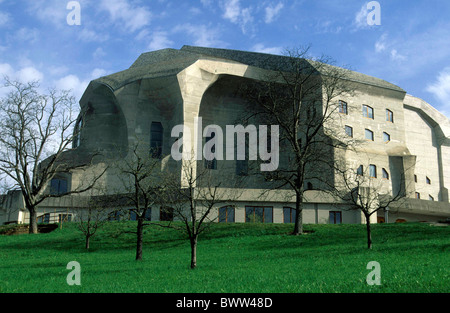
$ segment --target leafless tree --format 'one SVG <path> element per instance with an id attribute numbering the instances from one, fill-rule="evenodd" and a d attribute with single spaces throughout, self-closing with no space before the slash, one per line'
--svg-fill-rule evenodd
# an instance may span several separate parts
<path id="1" fill-rule="evenodd" d="M 295 197 L 295 220 L 293 234 L 298 235 L 303 233 L 303 221 L 302 214 L 306 181 L 322 176 L 324 172 L 318 173 L 318 169 L 323 169 L 332 157 L 334 145 L 348 144 L 344 137 L 335 139 L 335 134 L 330 134 L 327 130 L 327 125 L 334 124 L 339 117 L 337 113 L 340 109 L 339 98 L 343 96 L 348 96 L 352 94 L 352 87 L 348 80 L 349 71 L 332 65 L 333 61 L 327 57 L 314 58 L 309 55 L 309 47 L 302 48 L 287 49 L 284 58 L 278 58 L 276 62 L 268 62 L 269 74 L 262 76 L 261 80 L 249 82 L 242 86 L 241 93 L 248 103 L 247 114 L 244 119 L 244 123 L 260 123 L 279 126 L 280 167 L 276 170 L 256 174 L 263 174 L 266 180 L 272 182 L 271 189 L 287 189 L 292 190 Z"/>
<path id="2" fill-rule="evenodd" d="M 103 202 L 99 202 L 100 199 L 97 197 L 91 197 L 91 200 L 89 201 L 88 208 L 84 211 L 79 211 L 76 218 L 77 225 L 79 230 L 84 234 L 85 238 L 85 247 L 88 251 L 90 247 L 90 239 L 94 237 L 99 229 L 108 221 L 108 216 L 110 213 L 110 208 L 106 207 Z"/>
<path id="3" fill-rule="evenodd" d="M 155 204 L 158 199 L 158 193 L 161 188 L 160 171 L 160 166 L 161 161 L 157 158 L 149 157 L 153 153 L 144 147 L 146 146 L 136 140 L 136 142 L 131 148 L 126 158 L 118 161 L 115 166 L 118 171 L 121 183 L 121 188 L 120 197 L 124 198 L 126 203 L 132 204 L 131 213 L 136 215 L 137 223 L 137 231 L 136 260 L 141 260 L 143 255 L 143 227 L 150 224 L 144 222 L 151 219 L 147 216 L 151 211 L 151 206 Z"/>
<path id="4" fill-rule="evenodd" d="M 161 191 L 160 195 L 161 199 L 160 202 L 165 204 L 164 210 L 169 210 L 173 213 L 173 217 L 182 223 L 171 223 L 167 226 L 178 230 L 187 235 L 190 241 L 191 253 L 191 261 L 190 268 L 194 270 L 197 266 L 197 249 L 198 239 L 201 234 L 210 228 L 213 223 L 218 221 L 218 215 L 213 211 L 223 205 L 229 204 L 238 198 L 241 193 L 241 181 L 237 178 L 233 183 L 229 181 L 226 188 L 221 188 L 221 183 L 216 176 L 215 171 L 204 167 L 203 162 L 192 159 L 180 161 L 181 167 L 181 176 L 176 174 L 165 174 L 164 183 L 164 187 Z"/>
<path id="5" fill-rule="evenodd" d="M 377 212 L 386 210 L 395 203 L 398 204 L 406 199 L 406 182 L 404 173 L 401 173 L 396 181 L 391 178 L 387 172 L 380 174 L 378 169 L 374 165 L 370 165 L 369 156 L 364 163 L 355 168 L 350 166 L 344 161 L 335 163 L 335 168 L 337 175 L 336 183 L 328 191 L 333 195 L 351 210 L 361 211 L 365 218 L 367 237 L 367 245 L 368 249 L 372 249 L 371 217 L 377 215 Z"/>
<path id="6" fill-rule="evenodd" d="M 84 162 L 73 162 L 66 154 L 75 138 L 79 135 L 79 131 L 74 131 L 74 126 L 77 120 L 77 115 L 73 107 L 75 102 L 69 91 L 49 90 L 48 94 L 40 93 L 38 82 L 23 83 L 18 81 L 13 81 L 5 77 L 5 87 L 9 89 L 8 94 L 0 100 L 0 172 L 5 180 L 11 182 L 10 189 L 19 188 L 23 196 L 26 207 L 30 214 L 30 233 L 37 233 L 37 207 L 41 202 L 50 197 L 59 197 L 72 194 L 85 192 L 93 187 L 104 171 L 98 175 L 88 184 L 77 189 L 58 194 L 48 193 L 48 186 L 53 177 L 59 173 L 67 173 L 90 165 L 92 158 Z"/>

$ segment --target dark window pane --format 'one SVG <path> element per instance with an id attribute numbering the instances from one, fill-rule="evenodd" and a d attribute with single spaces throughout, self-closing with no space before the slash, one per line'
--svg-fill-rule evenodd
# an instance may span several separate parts
<path id="1" fill-rule="evenodd" d="M 273 221 L 273 209 L 268 207 L 267 207 L 265 208 L 264 209 L 264 223 L 272 223 Z"/>

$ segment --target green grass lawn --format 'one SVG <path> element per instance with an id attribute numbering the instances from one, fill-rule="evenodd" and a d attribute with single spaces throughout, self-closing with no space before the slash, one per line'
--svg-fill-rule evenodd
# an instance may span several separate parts
<path id="1" fill-rule="evenodd" d="M 418 223 L 373 225 L 373 250 L 366 249 L 365 225 L 305 225 L 305 230 L 312 231 L 302 236 L 291 236 L 292 225 L 278 224 L 214 224 L 210 231 L 199 238 L 198 251 L 198 268 L 190 270 L 190 248 L 188 240 L 174 230 L 149 225 L 145 231 L 143 261 L 135 261 L 135 235 L 127 232 L 135 230 L 136 222 L 109 222 L 91 242 L 91 251 L 84 250 L 84 239 L 73 223 L 64 223 L 63 228 L 47 234 L 0 236 L 0 292 L 95 292 L 222 293 L 271 293 L 324 292 L 450 292 L 450 228 Z M 81 286 L 69 286 L 65 280 L 70 271 L 66 267 L 69 261 L 78 261 L 81 266 Z M 381 285 L 367 285 L 365 277 L 372 271 L 366 267 L 369 261 L 378 261 L 381 267 Z"/>

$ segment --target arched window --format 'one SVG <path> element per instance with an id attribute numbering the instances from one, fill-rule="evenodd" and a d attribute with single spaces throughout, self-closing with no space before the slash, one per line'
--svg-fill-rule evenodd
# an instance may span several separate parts
<path id="1" fill-rule="evenodd" d="M 161 158 L 162 154 L 163 136 L 163 127 L 161 123 L 159 122 L 152 122 L 151 125 L 150 147 L 150 153 L 153 159 L 154 158 Z"/>
<path id="2" fill-rule="evenodd" d="M 80 146 L 81 142 L 81 132 L 83 125 L 83 119 L 81 118 L 79 118 L 75 125 L 74 132 L 73 140 L 72 144 L 73 148 L 76 148 Z"/>

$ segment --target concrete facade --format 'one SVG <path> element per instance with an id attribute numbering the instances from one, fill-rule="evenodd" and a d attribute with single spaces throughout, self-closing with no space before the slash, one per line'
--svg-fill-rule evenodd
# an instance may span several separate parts
<path id="1" fill-rule="evenodd" d="M 178 173 L 182 185 L 185 178 L 180 163 L 171 158 L 171 148 L 176 138 L 171 137 L 172 128 L 180 124 L 195 130 L 195 118 L 202 117 L 203 126 L 214 124 L 224 129 L 229 125 L 236 125 L 244 109 L 244 102 L 235 91 L 247 81 L 260 80 L 271 70 L 271 64 L 283 62 L 284 57 L 264 54 L 230 50 L 184 46 L 181 50 L 167 49 L 142 54 L 129 69 L 91 81 L 80 101 L 82 114 L 78 124 L 82 126 L 81 136 L 67 153 L 74 162 L 80 161 L 100 150 L 102 154 L 91 168 L 64 174 L 59 179 L 66 181 L 68 190 L 75 190 L 88 181 L 115 159 L 126 158 L 130 148 L 137 142 L 142 143 L 145 151 L 150 151 L 154 131 L 162 132 L 162 143 L 160 167 L 161 172 Z M 411 200 L 407 204 L 392 208 L 389 223 L 401 218 L 411 221 L 436 221 L 450 217 L 449 189 L 450 185 L 450 121 L 429 104 L 408 94 L 402 89 L 383 80 L 353 72 L 348 81 L 355 87 L 352 96 L 334 100 L 347 102 L 347 113 L 337 113 L 337 119 L 325 126 L 327 130 L 338 137 L 345 136 L 345 127 L 351 127 L 353 137 L 364 142 L 354 150 L 342 151 L 346 161 L 352 167 L 376 165 L 377 181 L 383 194 L 392 194 L 402 187 Z M 288 222 L 287 209 L 295 207 L 295 199 L 289 190 L 272 191 L 264 197 L 260 196 L 268 184 L 263 178 L 250 177 L 239 197 L 228 206 L 234 206 L 234 222 L 246 222 L 246 208 L 267 208 L 269 222 L 278 223 Z M 304 223 L 364 223 L 364 216 L 358 211 L 351 211 L 339 201 L 317 190 L 308 190 L 305 195 L 306 201 L 303 217 Z M 61 198 L 48 199 L 40 205 L 38 216 L 56 221 L 68 214 L 73 218 L 88 207 L 87 195 L 74 195 Z M 10 222 L 26 223 L 29 218 L 19 193 L 4 195 L 0 218 L 0 224 Z M 121 193 L 118 173 L 109 169 L 99 182 L 99 189 L 108 194 Z M 218 160 L 214 176 L 227 189 L 227 181 L 235 175 L 236 162 Z M 197 143 L 192 132 L 191 138 L 183 137 L 183 144 L 189 143 L 195 150 Z M 159 207 L 152 207 L 151 218 L 157 221 L 161 216 Z M 371 108 L 373 116 L 364 116 L 364 106 Z M 372 132 L 374 140 L 366 139 L 366 130 Z M 379 221 L 384 218 L 384 212 L 378 212 Z M 314 189 L 320 189 L 314 180 Z M 372 222 L 377 222 L 377 216 L 373 216 Z M 218 215 L 219 207 L 212 214 Z M 203 162 L 197 162 L 197 166 L 203 166 Z M 389 178 L 382 177 L 385 171 Z M 94 189 L 88 194 L 95 195 Z"/>

